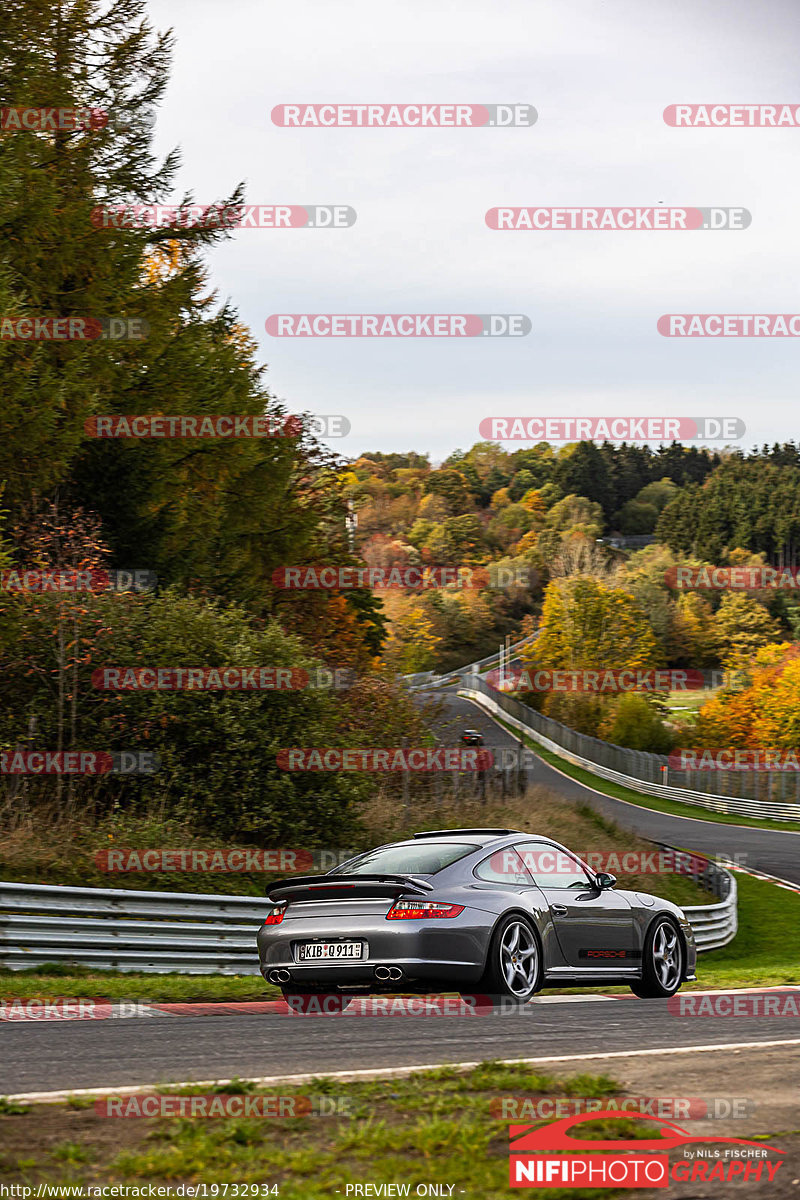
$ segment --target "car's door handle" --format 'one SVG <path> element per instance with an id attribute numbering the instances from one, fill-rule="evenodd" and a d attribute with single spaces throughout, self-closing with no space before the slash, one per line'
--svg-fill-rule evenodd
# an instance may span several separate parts
<path id="1" fill-rule="evenodd" d="M 568 912 L 567 907 L 560 905 L 551 905 L 551 910 L 554 915 L 563 916 L 567 916 Z"/>

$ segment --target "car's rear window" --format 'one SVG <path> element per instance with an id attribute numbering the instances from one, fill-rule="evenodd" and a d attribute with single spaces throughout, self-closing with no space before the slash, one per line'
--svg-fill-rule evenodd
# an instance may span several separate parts
<path id="1" fill-rule="evenodd" d="M 432 844 L 393 846 L 373 850 L 348 863 L 342 864 L 330 873 L 362 874 L 383 873 L 418 874 L 434 874 L 477 849 L 476 845 L 436 843 Z"/>

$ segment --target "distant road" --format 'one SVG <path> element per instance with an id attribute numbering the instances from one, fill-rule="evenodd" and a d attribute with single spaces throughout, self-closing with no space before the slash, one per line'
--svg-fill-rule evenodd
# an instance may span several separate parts
<path id="1" fill-rule="evenodd" d="M 625 827 L 653 840 L 714 856 L 725 854 L 753 870 L 760 871 L 800 884 L 800 833 L 754 828 L 699 819 L 692 816 L 680 817 L 651 810 L 603 795 L 559 772 L 537 756 L 527 773 L 528 782 L 548 787 L 570 800 L 588 804 L 598 812 Z M 457 696 L 454 686 L 428 694 L 444 701 L 447 709 L 436 725 L 437 734 L 446 743 L 455 743 L 464 728 L 476 728 L 483 733 L 487 748 L 518 748 L 519 742 L 475 703 Z"/>

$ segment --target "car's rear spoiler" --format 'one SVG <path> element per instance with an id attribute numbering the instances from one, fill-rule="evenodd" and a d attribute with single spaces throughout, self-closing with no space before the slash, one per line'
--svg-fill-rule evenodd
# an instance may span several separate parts
<path id="1" fill-rule="evenodd" d="M 334 875 L 316 875 L 279 880 L 269 885 L 266 892 L 267 898 L 273 901 L 302 901 L 354 898 L 392 898 L 407 892 L 425 893 L 433 890 L 433 883 L 410 875 L 394 874 L 338 874 Z"/>

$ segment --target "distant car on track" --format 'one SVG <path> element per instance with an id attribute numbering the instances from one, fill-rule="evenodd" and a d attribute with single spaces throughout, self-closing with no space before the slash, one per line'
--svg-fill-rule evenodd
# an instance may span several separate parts
<path id="1" fill-rule="evenodd" d="M 593 871 L 567 849 L 549 838 L 507 829 L 456 829 L 428 832 L 360 854 L 323 875 L 282 879 L 268 887 L 269 912 L 256 938 L 263 977 L 281 987 L 285 996 L 318 991 L 358 994 L 403 990 L 422 994 L 446 990 L 479 993 L 525 1001 L 543 987 L 628 985 L 640 997 L 669 997 L 686 981 L 695 979 L 696 945 L 691 925 L 680 908 L 653 895 L 617 889 L 615 876 Z"/>
<path id="2" fill-rule="evenodd" d="M 461 742 L 466 745 L 475 745 L 479 746 L 484 744 L 484 739 L 480 731 L 472 729 L 466 729 L 461 735 Z"/>

